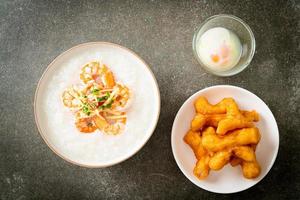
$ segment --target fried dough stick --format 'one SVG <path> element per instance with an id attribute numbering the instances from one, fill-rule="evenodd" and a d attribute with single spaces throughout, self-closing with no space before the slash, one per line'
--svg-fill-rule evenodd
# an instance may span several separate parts
<path id="1" fill-rule="evenodd" d="M 203 131 L 202 138 L 202 143 L 203 147 L 209 151 L 215 152 L 230 148 L 237 146 L 241 146 L 245 145 L 256 144 L 259 142 L 260 138 L 260 134 L 258 129 L 256 128 L 246 128 L 234 131 L 233 131 L 222 137 L 218 136 L 215 131 L 216 130 L 212 127 L 208 127 Z"/>
<path id="2" fill-rule="evenodd" d="M 192 149 L 197 159 L 200 160 L 202 156 L 204 156 L 206 154 L 206 150 L 203 148 L 201 140 L 200 132 L 196 132 L 189 130 L 184 137 L 184 139 L 185 143 L 189 145 Z"/>
<path id="3" fill-rule="evenodd" d="M 198 131 L 202 130 L 205 126 L 209 126 L 218 127 L 219 122 L 227 118 L 227 115 L 225 114 L 209 114 L 205 115 L 197 113 L 191 122 L 191 129 L 194 131 Z M 241 111 L 241 113 L 245 119 L 246 120 L 249 122 L 254 122 L 258 121 L 259 117 L 258 113 L 255 111 Z M 222 129 L 226 128 L 227 129 L 229 128 L 225 127 L 223 123 L 222 127 L 223 125 Z"/>
<path id="4" fill-rule="evenodd" d="M 222 104 L 226 107 L 226 119 L 221 120 L 218 124 L 218 126 L 216 132 L 219 135 L 224 135 L 229 131 L 241 128 L 249 128 L 254 126 L 254 124 L 250 120 L 245 117 L 239 109 L 238 106 L 233 98 L 226 98 L 222 100 Z M 259 117 L 255 116 L 255 113 L 251 114 L 254 115 L 253 118 L 254 119 L 258 118 Z"/>
<path id="5" fill-rule="evenodd" d="M 215 105 L 210 104 L 207 100 L 206 98 L 201 96 L 195 101 L 194 105 L 197 113 L 204 114 L 204 115 L 209 114 L 225 114 L 226 112 L 226 108 L 223 102 L 223 100 L 217 104 Z"/>
<path id="6" fill-rule="evenodd" d="M 257 161 L 256 160 L 251 162 L 243 161 L 241 165 L 244 177 L 250 179 L 252 179 L 258 177 L 260 173 L 261 169 Z"/>
<path id="7" fill-rule="evenodd" d="M 232 130 L 243 128 L 249 128 L 254 127 L 254 124 L 250 121 L 244 118 L 239 119 L 235 118 L 228 118 L 221 120 L 218 124 L 218 126 L 216 132 L 219 135 L 224 135 L 228 132 Z"/>
<path id="8" fill-rule="evenodd" d="M 240 111 L 237 104 L 233 98 L 225 98 L 217 104 L 215 105 L 210 104 L 205 97 L 200 97 L 196 100 L 194 105 L 197 113 L 199 113 L 195 117 L 192 122 L 192 130 L 196 131 L 201 129 L 205 126 L 212 126 L 217 127 L 216 133 L 220 135 L 225 135 L 229 131 L 234 130 L 240 128 L 248 128 L 254 126 L 252 122 L 260 120 L 258 114 L 254 111 L 249 112 L 245 111 Z M 218 115 L 220 114 L 226 114 L 224 115 Z"/>
<path id="9" fill-rule="evenodd" d="M 256 158 L 255 153 L 252 147 L 248 146 L 239 146 L 235 147 L 216 152 L 211 158 L 211 159 L 209 163 L 209 167 L 214 170 L 219 170 L 223 168 L 230 160 L 234 155 L 235 161 L 238 163 L 232 163 L 235 165 L 242 164 L 242 161 L 251 162 L 257 161 L 256 160 Z"/>
<path id="10" fill-rule="evenodd" d="M 209 167 L 213 170 L 219 170 L 221 169 L 229 162 L 232 155 L 232 151 L 229 149 L 230 150 L 225 150 L 217 152 L 212 156 L 209 162 Z"/>
<path id="11" fill-rule="evenodd" d="M 199 160 L 198 160 L 194 169 L 193 172 L 195 176 L 202 180 L 206 178 L 209 174 L 210 169 L 209 165 L 210 157 L 208 154 L 206 154 Z"/>
<path id="12" fill-rule="evenodd" d="M 191 147 L 197 159 L 197 162 L 193 172 L 194 172 L 195 176 L 199 178 L 200 179 L 204 179 L 209 175 L 210 167 L 209 169 L 209 164 L 210 156 L 209 156 L 207 151 L 203 148 L 201 140 L 200 132 L 196 132 L 189 130 L 184 137 L 184 141 Z"/>
<path id="13" fill-rule="evenodd" d="M 234 154 L 234 157 L 232 161 L 231 159 L 231 165 L 234 166 L 241 165 L 244 177 L 250 179 L 256 178 L 260 173 L 261 169 L 259 164 L 256 159 L 255 151 L 255 147 L 245 146 L 239 146 L 241 147 L 237 147 L 233 150 Z"/>

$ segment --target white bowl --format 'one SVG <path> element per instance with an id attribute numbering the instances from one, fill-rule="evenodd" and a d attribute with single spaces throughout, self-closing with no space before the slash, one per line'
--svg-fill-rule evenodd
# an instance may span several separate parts
<path id="1" fill-rule="evenodd" d="M 86 167 L 105 167 L 113 165 L 126 160 L 140 150 L 150 137 L 155 129 L 159 117 L 160 107 L 160 96 L 158 86 L 154 76 L 149 67 L 137 54 L 126 48 L 115 44 L 104 42 L 92 42 L 76 46 L 59 55 L 46 69 L 39 82 L 36 91 L 34 103 L 34 110 L 36 123 L 39 131 L 46 144 L 59 156 L 65 160 L 74 164 Z M 80 81 L 79 78 L 80 69 L 86 63 L 94 60 L 100 60 L 110 68 L 116 77 L 117 82 L 125 83 L 133 92 L 133 96 L 130 107 L 127 113 L 127 121 L 125 131 L 116 136 L 103 134 L 99 131 L 89 134 L 83 134 L 78 131 L 74 125 L 75 117 L 61 102 L 61 95 L 63 90 L 67 87 Z"/>
<path id="2" fill-rule="evenodd" d="M 279 134 L 277 124 L 272 113 L 266 104 L 258 97 L 254 94 L 242 88 L 228 85 L 221 85 L 217 86 L 212 86 L 199 91 L 186 100 L 185 102 L 179 110 L 173 123 L 171 141 L 173 154 L 180 169 L 187 178 L 196 185 L 208 191 L 219 193 L 235 193 L 250 188 L 264 178 L 271 168 L 275 161 L 279 146 Z M 257 159 L 261 166 L 261 174 L 256 178 L 252 180 L 246 179 L 244 178 L 240 167 L 231 167 L 229 164 L 219 171 L 211 171 L 206 180 L 200 180 L 194 176 L 193 171 L 196 161 L 196 159 L 192 150 L 182 139 L 190 127 L 190 123 L 195 114 L 194 105 L 194 101 L 200 96 L 204 96 L 208 99 L 210 103 L 214 104 L 226 97 L 233 97 L 241 109 L 246 110 L 251 110 L 255 109 L 260 115 L 260 121 L 255 125 L 259 128 L 261 135 L 261 140 L 257 147 L 256 152 Z"/>

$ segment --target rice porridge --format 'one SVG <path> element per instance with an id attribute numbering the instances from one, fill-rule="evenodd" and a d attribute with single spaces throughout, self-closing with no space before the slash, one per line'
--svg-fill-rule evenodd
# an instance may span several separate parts
<path id="1" fill-rule="evenodd" d="M 136 151 L 142 143 L 150 137 L 146 132 L 155 127 L 159 110 L 159 102 L 155 96 L 159 95 L 158 90 L 152 89 L 157 86 L 149 70 L 145 75 L 145 69 L 140 66 L 145 64 L 140 60 L 137 60 L 134 55 L 120 48 L 117 55 L 114 47 L 106 46 L 102 47 L 95 46 L 93 49 L 78 51 L 69 56 L 68 52 L 57 59 L 52 65 L 48 71 L 49 76 L 42 78 L 47 80 L 42 82 L 40 86 L 44 90 L 40 90 L 36 102 L 41 111 L 39 118 L 40 128 L 42 132 L 46 133 L 46 137 L 49 144 L 55 151 L 59 151 L 62 156 L 79 164 L 96 166 L 100 163 L 103 165 L 125 158 Z M 114 74 L 116 82 L 121 82 L 130 88 L 132 92 L 131 105 L 127 110 L 127 122 L 124 131 L 117 135 L 107 135 L 98 130 L 96 132 L 88 134 L 83 134 L 78 131 L 74 124 L 74 114 L 62 104 L 61 96 L 65 88 L 69 86 L 80 82 L 79 76 L 80 70 L 84 64 L 92 60 L 100 60 L 110 68 Z"/>

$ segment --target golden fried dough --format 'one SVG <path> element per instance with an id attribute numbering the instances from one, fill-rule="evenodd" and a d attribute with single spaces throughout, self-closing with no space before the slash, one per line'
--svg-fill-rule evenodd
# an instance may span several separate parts
<path id="1" fill-rule="evenodd" d="M 218 126 L 216 132 L 217 134 L 222 135 L 226 134 L 229 131 L 242 128 L 249 128 L 254 126 L 254 124 L 253 123 L 248 121 L 245 119 L 229 118 L 228 118 L 221 120 L 218 124 Z"/>
<path id="2" fill-rule="evenodd" d="M 219 170 L 223 168 L 229 161 L 232 154 L 231 150 L 224 150 L 222 151 L 216 152 L 211 158 L 209 162 L 209 167 L 214 170 Z"/>
<path id="3" fill-rule="evenodd" d="M 248 146 L 236 146 L 238 147 L 234 147 L 233 150 L 234 155 L 238 158 L 240 158 L 245 161 L 251 162 L 256 160 L 255 152 L 254 151 L 252 147 Z"/>
<path id="4" fill-rule="evenodd" d="M 184 140 L 192 149 L 197 159 L 199 159 L 204 155 L 206 154 L 206 150 L 203 147 L 201 141 L 201 137 L 199 132 L 189 131 L 188 131 L 184 138 Z"/>
<path id="5" fill-rule="evenodd" d="M 196 150 L 196 152 L 194 152 L 197 159 L 199 159 L 207 153 L 207 152 L 204 148 L 201 142 L 200 144 Z"/>
<path id="6" fill-rule="evenodd" d="M 250 162 L 256 162 L 256 158 L 255 153 L 252 147 L 248 146 L 239 146 L 235 147 L 231 148 L 233 149 L 228 149 L 216 152 L 211 158 L 209 163 L 209 167 L 214 170 L 219 170 L 223 168 L 228 162 L 231 162 L 231 165 L 234 166 L 241 164 L 242 164 L 243 161 Z M 232 158 L 231 160 L 233 154 L 234 156 L 233 160 Z"/>
<path id="7" fill-rule="evenodd" d="M 220 121 L 221 121 L 227 118 L 227 115 L 225 114 L 209 114 L 205 115 L 198 113 L 197 113 L 193 119 L 191 123 L 191 129 L 194 131 L 198 131 L 202 130 L 205 126 L 209 126 L 218 127 Z M 259 118 L 258 113 L 254 111 L 241 111 L 242 114 L 244 118 L 243 120 L 247 120 L 245 121 L 248 122 L 257 121 Z M 223 121 L 222 129 L 226 128 L 227 130 L 226 129 L 226 133 L 228 129 L 233 130 L 233 128 L 227 128 Z"/>
<path id="8" fill-rule="evenodd" d="M 199 132 L 189 131 L 188 131 L 184 137 L 184 141 L 195 151 L 198 147 L 200 143 L 201 145 L 201 139 L 200 134 Z"/>
<path id="9" fill-rule="evenodd" d="M 224 114 L 213 114 L 211 115 L 205 115 L 207 116 L 206 119 L 206 124 L 204 125 L 209 126 L 217 127 L 219 122 L 227 116 Z"/>
<path id="10" fill-rule="evenodd" d="M 256 178 L 260 173 L 261 169 L 257 161 L 256 160 L 252 162 L 243 161 L 241 167 L 242 165 L 242 169 L 244 177 L 250 179 Z"/>
<path id="11" fill-rule="evenodd" d="M 193 171 L 196 177 L 197 176 L 200 180 L 201 178 L 201 180 L 206 178 L 209 174 L 210 169 L 209 167 L 209 163 L 210 159 L 209 155 L 206 155 L 202 157 L 201 156 L 200 160 L 198 160 L 195 167 Z"/>
<path id="12" fill-rule="evenodd" d="M 251 114 L 244 112 L 244 114 L 239 110 L 238 106 L 234 100 L 235 99 L 230 98 L 226 98 L 222 100 L 222 104 L 224 104 L 226 108 L 226 118 L 221 120 L 218 124 L 218 125 L 216 133 L 220 135 L 224 135 L 225 134 L 229 131 L 242 128 L 247 128 L 252 127 L 254 126 L 252 122 L 258 118 L 258 114 L 256 112 Z M 245 115 L 249 116 L 248 117 L 248 118 L 244 116 Z"/>
<path id="13" fill-rule="evenodd" d="M 244 161 L 240 158 L 238 158 L 234 156 L 234 157 L 231 158 L 230 161 L 231 166 L 234 167 L 243 163 L 241 162 Z"/>
<path id="14" fill-rule="evenodd" d="M 192 121 L 191 122 L 191 130 L 196 131 L 198 131 L 202 129 L 206 123 L 207 118 L 208 117 L 202 114 L 196 114 Z"/>
<path id="15" fill-rule="evenodd" d="M 248 111 L 240 110 L 237 104 L 233 98 L 226 98 L 214 105 L 210 104 L 205 97 L 200 97 L 193 103 L 196 110 L 196 114 L 191 122 L 189 130 L 184 137 L 184 141 L 191 147 L 198 161 L 197 162 L 194 168 L 194 172 L 195 176 L 202 180 L 206 178 L 209 174 L 210 170 L 221 170 L 226 164 L 230 163 L 232 167 L 239 165 L 241 166 L 244 177 L 249 179 L 257 177 L 260 173 L 260 166 L 256 159 L 255 151 L 256 147 L 260 140 L 260 134 L 258 129 L 254 126 L 254 122 L 259 121 L 259 114 L 255 111 Z"/>
<path id="16" fill-rule="evenodd" d="M 227 118 L 225 114 L 209 114 L 211 115 L 196 114 L 194 118 L 191 123 L 191 129 L 195 131 L 199 131 L 200 130 L 205 126 L 210 126 L 217 127 L 220 120 Z"/>
<path id="17" fill-rule="evenodd" d="M 246 128 L 233 131 L 222 137 L 216 135 L 215 129 L 212 127 L 208 127 L 203 131 L 202 136 L 202 143 L 203 147 L 207 149 L 209 151 L 217 152 L 227 148 L 231 148 L 237 146 L 253 144 L 257 144 L 259 142 L 260 138 L 260 134 L 258 129 L 256 128 Z"/>
<path id="18" fill-rule="evenodd" d="M 258 122 L 259 120 L 259 115 L 256 111 L 252 110 L 254 111 L 244 111 L 242 110 L 241 112 L 244 117 L 249 121 Z"/>
<path id="19" fill-rule="evenodd" d="M 229 116 L 236 116 L 241 115 L 240 111 L 238 107 L 238 106 L 233 98 L 224 98 L 220 103 L 222 107 L 225 107 L 226 111 L 226 115 Z"/>
<path id="20" fill-rule="evenodd" d="M 222 101 L 219 103 L 215 105 L 211 105 L 207 100 L 205 97 L 199 97 L 195 102 L 195 108 L 197 112 L 197 113 L 206 114 L 222 114 L 226 113 L 226 109 L 224 105 L 223 106 Z"/>

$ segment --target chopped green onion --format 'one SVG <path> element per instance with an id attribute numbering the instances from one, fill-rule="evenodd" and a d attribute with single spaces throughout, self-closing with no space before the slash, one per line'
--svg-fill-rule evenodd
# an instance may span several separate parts
<path id="1" fill-rule="evenodd" d="M 87 104 L 84 104 L 83 108 L 82 109 L 82 110 L 85 114 L 90 115 L 91 112 L 90 111 L 89 106 L 88 108 Z"/>
<path id="2" fill-rule="evenodd" d="M 97 101 L 100 102 L 106 100 L 108 98 L 105 96 L 101 97 L 97 97 Z"/>
<path id="3" fill-rule="evenodd" d="M 91 91 L 93 93 L 91 94 L 98 95 L 100 90 L 96 88 Z"/>
<path id="4" fill-rule="evenodd" d="M 111 108 L 112 104 L 112 102 L 108 104 L 104 107 L 107 108 Z"/>
<path id="5" fill-rule="evenodd" d="M 110 95 L 110 93 L 108 92 L 106 92 L 106 96 L 101 97 L 97 97 L 97 101 L 100 102 L 108 99 Z"/>
<path id="6" fill-rule="evenodd" d="M 108 104 L 100 106 L 99 108 L 103 109 L 110 108 L 111 108 L 112 104 L 114 101 L 115 100 L 111 100 Z"/>

